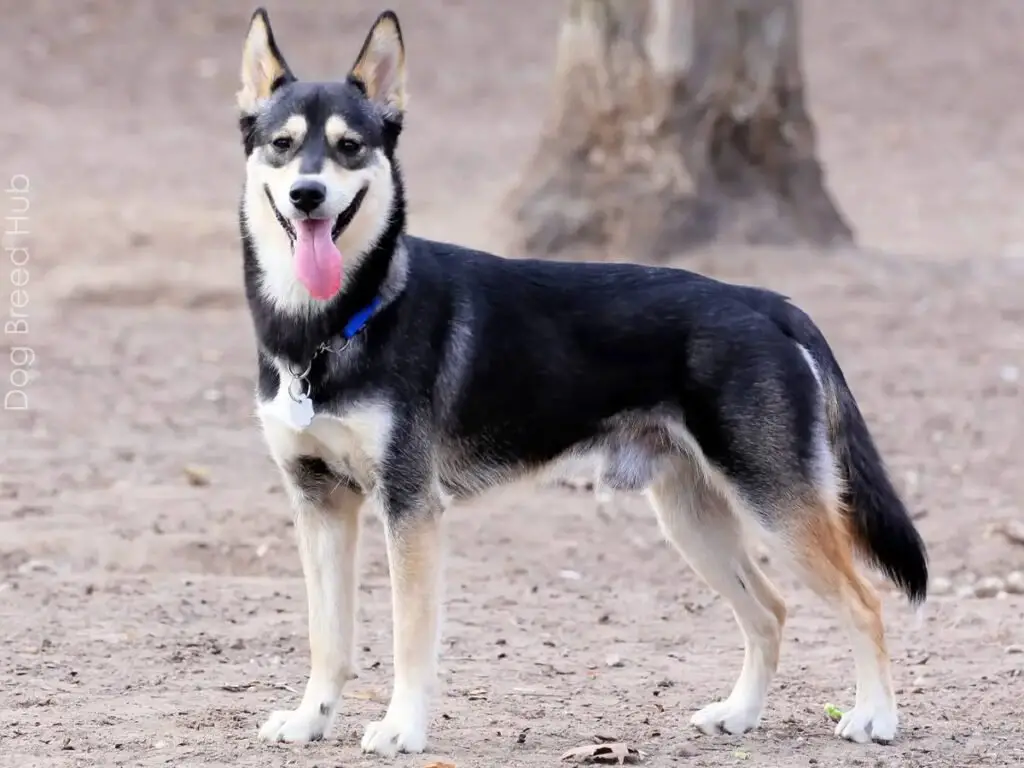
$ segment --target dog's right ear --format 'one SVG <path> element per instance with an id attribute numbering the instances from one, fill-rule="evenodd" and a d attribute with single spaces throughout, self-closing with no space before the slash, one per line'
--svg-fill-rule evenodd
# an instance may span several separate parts
<path id="1" fill-rule="evenodd" d="M 253 115 L 258 111 L 260 103 L 264 101 L 278 88 L 295 79 L 279 51 L 272 33 L 267 12 L 261 7 L 253 13 L 244 46 L 241 68 L 241 78 L 242 86 L 237 95 L 238 107 L 244 115 Z"/>

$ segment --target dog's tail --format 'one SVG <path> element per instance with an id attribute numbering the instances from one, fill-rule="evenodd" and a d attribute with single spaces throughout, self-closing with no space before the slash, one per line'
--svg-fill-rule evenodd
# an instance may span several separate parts
<path id="1" fill-rule="evenodd" d="M 843 480 L 842 505 L 850 524 L 854 540 L 861 555 L 881 569 L 889 579 L 904 592 L 913 605 L 922 603 L 927 595 L 928 567 L 925 545 L 891 480 L 863 416 L 834 355 L 822 334 L 804 315 L 797 336 L 816 363 L 824 392 L 830 440 Z"/>

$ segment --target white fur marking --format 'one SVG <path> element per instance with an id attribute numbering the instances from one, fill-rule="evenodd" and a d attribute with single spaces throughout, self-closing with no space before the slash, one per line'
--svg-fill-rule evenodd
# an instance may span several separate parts
<path id="1" fill-rule="evenodd" d="M 747 553 L 741 519 L 735 514 L 736 502 L 708 481 L 712 474 L 701 456 L 679 457 L 659 476 L 646 495 L 656 512 L 662 532 L 711 588 L 723 597 L 732 609 L 743 634 L 745 650 L 742 668 L 729 696 L 702 709 L 693 715 L 690 723 L 706 734 L 747 732 L 759 724 L 769 686 L 777 666 L 781 641 L 781 625 L 769 604 L 774 591 Z"/>
<path id="2" fill-rule="evenodd" d="M 304 695 L 297 710 L 273 712 L 260 730 L 259 739 L 266 741 L 306 742 L 318 740 L 324 736 L 337 712 L 344 686 L 354 675 L 356 599 L 358 583 L 357 556 L 360 525 L 359 514 L 362 497 L 344 487 L 333 495 L 337 501 L 330 510 L 312 509 L 297 498 L 296 528 L 307 593 L 309 638 L 311 667 Z"/>
<path id="3" fill-rule="evenodd" d="M 306 430 L 296 431 L 280 416 L 281 400 L 288 397 L 287 386 L 292 377 L 283 364 L 276 363 L 281 383 L 274 401 L 258 403 L 257 410 L 271 454 L 279 465 L 284 466 L 298 456 L 318 456 L 333 467 L 344 467 L 348 474 L 365 488 L 373 486 L 390 440 L 393 419 L 390 405 L 377 401 L 352 404 L 341 414 L 318 412 Z"/>
<path id="4" fill-rule="evenodd" d="M 257 260 L 263 272 L 260 287 L 263 294 L 276 310 L 293 316 L 318 312 L 327 302 L 314 299 L 296 276 L 291 241 L 277 220 L 263 187 L 268 187 L 279 211 L 287 218 L 297 217 L 289 198 L 290 187 L 299 176 L 299 163 L 294 161 L 281 168 L 275 168 L 263 161 L 258 149 L 247 160 L 242 213 L 248 229 Z M 328 196 L 323 207 L 329 217 L 336 217 L 348 206 L 361 188 L 367 185 L 367 193 L 353 219 L 335 241 L 342 255 L 343 275 L 350 274 L 374 246 L 390 224 L 395 191 L 391 165 L 383 151 L 375 150 L 375 157 L 362 168 L 352 171 L 339 168 L 329 161 L 317 178 L 325 184 Z"/>
<path id="5" fill-rule="evenodd" d="M 816 437 L 817 446 L 815 466 L 815 485 L 822 497 L 832 506 L 837 505 L 840 499 L 841 475 L 833 452 L 829 443 L 826 423 L 824 382 L 818 365 L 808 350 L 803 345 L 795 344 L 804 358 L 817 383 L 820 404 L 819 421 Z"/>
<path id="6" fill-rule="evenodd" d="M 870 743 L 874 741 L 889 742 L 894 739 L 898 728 L 898 712 L 889 676 L 879 663 L 876 647 L 869 635 L 860 628 L 852 627 L 851 631 L 857 676 L 857 687 L 855 707 L 844 714 L 835 729 L 835 735 L 857 743 Z"/>

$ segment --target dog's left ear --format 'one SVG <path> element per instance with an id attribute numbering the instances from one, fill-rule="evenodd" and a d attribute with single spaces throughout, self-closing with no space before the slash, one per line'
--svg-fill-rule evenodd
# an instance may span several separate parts
<path id="1" fill-rule="evenodd" d="M 391 10 L 381 13 L 374 23 L 352 68 L 350 76 L 361 83 L 369 99 L 399 114 L 403 113 L 406 105 L 405 72 L 405 50 L 398 18 Z"/>
<path id="2" fill-rule="evenodd" d="M 238 106 L 244 115 L 254 115 L 258 110 L 260 103 L 268 98 L 280 86 L 295 80 L 294 76 L 280 53 L 272 33 L 267 12 L 263 8 L 259 8 L 253 13 L 244 46 L 241 69 L 242 88 L 237 93 Z"/>

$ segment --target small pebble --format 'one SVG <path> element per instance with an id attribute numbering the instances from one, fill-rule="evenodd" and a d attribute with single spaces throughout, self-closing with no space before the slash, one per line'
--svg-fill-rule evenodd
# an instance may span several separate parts
<path id="1" fill-rule="evenodd" d="M 1009 574 L 1006 579 L 1004 588 L 1007 593 L 1016 595 L 1020 595 L 1024 594 L 1024 571 L 1014 571 Z"/>
<path id="2" fill-rule="evenodd" d="M 1024 645 L 1009 645 L 1004 649 L 1006 654 L 1011 655 L 1015 655 L 1024 654 Z"/>
<path id="3" fill-rule="evenodd" d="M 189 485 L 196 487 L 204 487 L 210 485 L 210 477 L 209 473 L 205 468 L 195 465 L 187 465 L 183 467 L 183 473 Z"/>
<path id="4" fill-rule="evenodd" d="M 995 577 L 987 577 L 979 580 L 973 587 L 974 596 L 981 598 L 991 598 L 997 596 L 1000 592 L 1004 591 L 1004 583 L 1002 579 Z"/>
<path id="5" fill-rule="evenodd" d="M 605 661 L 606 666 L 611 667 L 619 668 L 624 666 L 624 663 L 620 656 L 612 654 L 607 657 Z"/>
<path id="6" fill-rule="evenodd" d="M 225 398 L 223 394 L 220 390 L 214 389 L 209 389 L 203 392 L 203 397 L 207 402 L 216 403 L 221 401 Z"/>
<path id="7" fill-rule="evenodd" d="M 929 592 L 934 595 L 943 595 L 950 594 L 953 590 L 953 586 L 950 579 L 942 577 L 937 577 L 931 580 L 931 583 L 929 587 Z"/>

